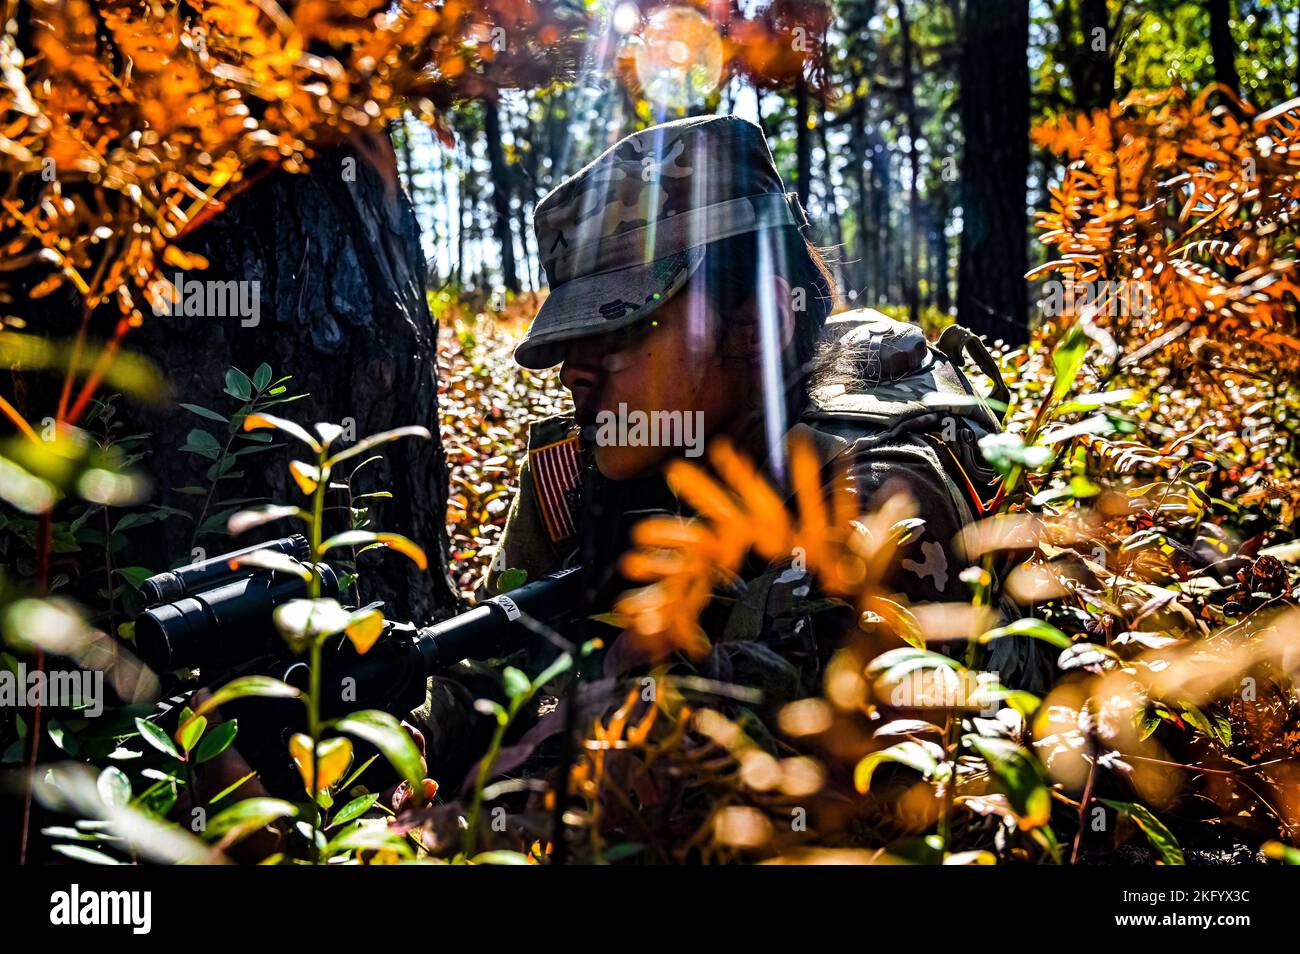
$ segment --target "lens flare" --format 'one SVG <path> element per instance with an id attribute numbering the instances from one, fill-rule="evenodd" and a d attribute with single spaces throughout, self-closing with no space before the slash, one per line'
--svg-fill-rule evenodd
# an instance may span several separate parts
<path id="1" fill-rule="evenodd" d="M 680 110 L 701 102 L 718 87 L 722 75 L 723 59 L 722 41 L 714 25 L 700 13 L 688 7 L 669 6 L 655 9 L 649 15 L 635 51 L 636 74 L 647 100 Z"/>

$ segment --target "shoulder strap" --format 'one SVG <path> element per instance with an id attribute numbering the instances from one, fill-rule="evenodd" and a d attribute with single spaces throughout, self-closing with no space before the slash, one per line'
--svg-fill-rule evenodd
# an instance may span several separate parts
<path id="1" fill-rule="evenodd" d="M 980 337 L 962 326 L 954 324 L 944 329 L 936 345 L 937 349 L 947 358 L 954 368 L 959 369 L 964 365 L 966 356 L 970 357 L 981 371 L 991 379 L 994 387 L 988 398 L 1002 407 L 999 411 L 990 410 L 999 426 L 1005 419 L 1010 400 L 1010 392 L 1002 377 L 999 366 Z"/>

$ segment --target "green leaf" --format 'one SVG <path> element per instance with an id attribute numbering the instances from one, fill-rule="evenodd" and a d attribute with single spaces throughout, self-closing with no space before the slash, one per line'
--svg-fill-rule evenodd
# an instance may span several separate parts
<path id="1" fill-rule="evenodd" d="M 52 850 L 80 862 L 99 865 L 123 865 L 123 862 L 93 849 L 78 845 L 55 844 L 51 846 Z"/>
<path id="2" fill-rule="evenodd" d="M 1028 750 L 1010 740 L 969 735 L 964 739 L 987 763 L 992 773 L 1001 783 L 1013 808 L 1016 812 L 1023 830 L 1047 824 L 1050 819 L 1051 802 L 1043 771 L 1039 763 Z"/>
<path id="3" fill-rule="evenodd" d="M 495 586 L 496 594 L 505 594 L 524 585 L 527 581 L 528 575 L 526 570 L 517 567 L 507 569 L 497 577 Z"/>
<path id="4" fill-rule="evenodd" d="M 1068 649 L 1072 644 L 1071 638 L 1044 620 L 1032 618 L 1023 618 L 1014 621 L 1005 626 L 988 631 L 979 638 L 978 642 L 983 644 L 1008 636 L 1027 636 L 1045 641 L 1061 649 Z"/>
<path id="5" fill-rule="evenodd" d="M 195 762 L 204 763 L 218 756 L 228 748 L 236 736 L 238 729 L 238 719 L 232 719 L 217 725 L 201 739 L 195 752 Z"/>
<path id="6" fill-rule="evenodd" d="M 204 716 L 191 717 L 181 725 L 177 731 L 178 740 L 183 750 L 188 754 L 202 736 L 207 726 L 207 720 Z"/>
<path id="7" fill-rule="evenodd" d="M 411 845 L 402 837 L 391 832 L 385 824 L 373 824 L 358 820 L 345 828 L 327 844 L 325 851 L 328 856 L 351 850 L 369 850 L 386 849 L 395 851 L 403 857 L 410 857 Z"/>
<path id="8" fill-rule="evenodd" d="M 250 675 L 237 678 L 224 685 L 203 702 L 194 713 L 196 717 L 206 713 L 233 699 L 252 696 L 282 698 L 305 698 L 303 692 L 281 681 L 268 676 Z"/>
<path id="9" fill-rule="evenodd" d="M 353 784 L 378 757 L 377 753 L 376 755 L 372 755 L 359 765 L 354 767 L 351 772 L 344 781 L 337 786 L 339 790 L 344 791 L 348 790 Z"/>
<path id="10" fill-rule="evenodd" d="M 1212 739 L 1218 739 L 1218 732 L 1208 718 L 1196 705 L 1186 704 L 1182 714 L 1185 720 Z"/>
<path id="11" fill-rule="evenodd" d="M 889 678 L 896 678 L 918 669 L 961 668 L 958 661 L 929 650 L 912 647 L 900 647 L 885 652 L 874 658 L 867 667 L 867 674 L 873 676 L 883 675 Z"/>
<path id="12" fill-rule="evenodd" d="M 243 837 L 280 818 L 297 816 L 298 810 L 296 806 L 284 800 L 266 797 L 255 797 L 239 801 L 220 813 L 208 823 L 206 834 L 216 837 L 233 833 L 232 841 Z"/>
<path id="13" fill-rule="evenodd" d="M 362 816 L 375 805 L 379 797 L 378 793 L 372 793 L 355 798 L 342 807 L 326 827 L 331 828 L 348 823 Z"/>
<path id="14" fill-rule="evenodd" d="M 226 391 L 240 400 L 245 401 L 251 400 L 253 396 L 253 382 L 249 377 L 237 368 L 230 368 L 226 373 L 225 377 Z"/>
<path id="15" fill-rule="evenodd" d="M 431 439 L 432 435 L 427 429 L 421 426 L 406 426 L 379 433 L 363 439 L 356 444 L 334 455 L 327 463 L 331 466 L 365 452 L 383 443 L 409 436 Z"/>
<path id="16" fill-rule="evenodd" d="M 526 855 L 517 851 L 501 850 L 493 850 L 478 853 L 470 860 L 470 864 L 511 865 L 526 865 L 528 861 Z"/>
<path id="17" fill-rule="evenodd" d="M 1144 713 L 1142 719 L 1142 724 L 1139 737 L 1140 741 L 1146 741 L 1160 726 L 1162 719 L 1158 711 L 1154 709 Z"/>
<path id="18" fill-rule="evenodd" d="M 235 791 L 248 781 L 256 776 L 256 771 L 251 771 L 224 789 L 212 798 L 209 803 L 214 804 L 220 801 Z"/>
<path id="19" fill-rule="evenodd" d="M 503 671 L 504 684 L 508 697 L 512 700 L 529 695 L 532 691 L 532 685 L 528 677 L 521 671 L 516 668 L 508 666 Z"/>
<path id="20" fill-rule="evenodd" d="M 139 589 L 143 582 L 155 573 L 148 568 L 137 566 L 115 568 L 115 573 L 121 576 L 135 589 Z"/>
<path id="21" fill-rule="evenodd" d="M 645 850 L 646 845 L 638 842 L 624 842 L 605 849 L 604 858 L 606 862 L 616 862 L 639 854 Z"/>
<path id="22" fill-rule="evenodd" d="M 163 729 L 153 723 L 141 718 L 136 718 L 135 723 L 143 739 L 155 748 L 179 761 L 185 761 L 177 750 L 172 740 Z"/>
<path id="23" fill-rule="evenodd" d="M 572 667 L 572 655 L 566 652 L 561 654 L 555 661 L 535 678 L 532 682 L 533 692 L 545 686 L 552 680 Z"/>
<path id="24" fill-rule="evenodd" d="M 220 456 L 222 448 L 220 443 L 211 433 L 196 427 L 188 433 L 186 442 L 180 449 L 184 451 L 194 453 L 207 459 L 215 461 Z"/>
<path id="25" fill-rule="evenodd" d="M 252 380 L 254 388 L 258 391 L 264 390 L 271 381 L 272 377 L 272 370 L 268 363 L 262 362 L 255 370 Z"/>
<path id="26" fill-rule="evenodd" d="M 1184 865 L 1185 861 L 1182 851 L 1176 839 L 1165 825 L 1145 806 L 1135 803 L 1102 799 L 1098 800 L 1118 812 L 1131 818 L 1158 852 L 1163 862 L 1169 865 Z"/>
<path id="27" fill-rule="evenodd" d="M 1129 388 L 1101 392 L 1097 392 L 1079 396 L 1056 407 L 1052 413 L 1056 416 L 1061 416 L 1069 413 L 1090 412 L 1107 405 L 1132 403 L 1140 397 L 1139 392 Z"/>
<path id="28" fill-rule="evenodd" d="M 869 754 L 858 763 L 854 771 L 854 783 L 857 791 L 864 794 L 869 791 L 871 779 L 877 767 L 884 763 L 895 763 L 904 765 L 917 771 L 927 778 L 935 774 L 944 756 L 943 749 L 938 744 L 925 740 L 909 740 Z"/>
<path id="29" fill-rule="evenodd" d="M 229 419 L 223 415 L 217 412 L 201 406 L 185 403 L 181 403 L 179 406 L 203 418 L 225 424 L 229 424 Z"/>
<path id="30" fill-rule="evenodd" d="M 97 787 L 100 794 L 106 804 L 121 806 L 127 805 L 130 801 L 132 793 L 130 781 L 124 772 L 117 768 L 110 766 L 100 773 L 97 779 Z"/>
<path id="31" fill-rule="evenodd" d="M 423 791 L 424 769 L 418 748 L 412 738 L 395 717 L 386 712 L 378 710 L 364 710 L 345 717 L 333 723 L 333 729 L 353 735 L 374 745 L 417 792 Z"/>
<path id="32" fill-rule="evenodd" d="M 1052 393 L 1052 401 L 1059 401 L 1072 389 L 1091 345 L 1091 340 L 1086 333 L 1084 323 L 1078 320 L 1066 333 L 1054 349 L 1052 355 L 1054 374 Z"/>

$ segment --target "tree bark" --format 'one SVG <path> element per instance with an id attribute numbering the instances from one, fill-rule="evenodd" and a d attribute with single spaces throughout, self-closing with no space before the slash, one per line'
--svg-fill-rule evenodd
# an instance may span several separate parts
<path id="1" fill-rule="evenodd" d="M 430 558 L 427 572 L 395 553 L 377 549 L 358 558 L 364 600 L 383 599 L 389 618 L 425 621 L 457 604 L 448 576 L 446 523 L 447 469 L 438 437 L 436 332 L 425 295 L 425 264 L 412 207 L 397 182 L 346 147 L 320 153 L 308 174 L 275 174 L 248 189 L 185 243 L 209 259 L 210 269 L 187 276 L 187 280 L 260 282 L 260 316 L 255 327 L 233 318 L 180 315 L 151 318 L 127 342 L 160 364 L 180 401 L 217 407 L 227 367 L 236 366 L 250 375 L 265 361 L 277 376 L 292 374 L 291 388 L 310 397 L 271 410 L 308 427 L 315 422 L 355 423 L 355 439 L 397 426 L 424 425 L 434 436 L 432 441 L 408 438 L 382 446 L 384 461 L 368 466 L 358 481 L 359 492 L 391 490 L 392 500 L 370 499 L 373 528 L 402 533 L 423 546 Z M 194 498 L 175 495 L 174 487 L 205 483 L 197 458 L 175 451 L 202 420 L 173 406 L 145 419 L 162 503 L 192 510 Z M 226 496 L 265 496 L 276 502 L 302 503 L 303 496 L 288 474 L 289 460 L 305 459 L 301 444 L 276 434 L 281 449 L 239 458 L 242 479 L 222 482 Z M 144 565 L 163 567 L 187 555 L 192 526 L 176 518 L 162 525 L 165 533 L 133 535 L 132 545 L 153 551 L 138 558 Z M 209 554 L 300 530 L 299 524 L 283 520 L 235 540 L 209 536 L 200 541 Z M 347 517 L 333 510 L 327 531 L 346 529 Z M 380 161 L 393 159 L 390 143 L 378 138 Z M 328 505 L 344 504 L 343 494 L 331 493 Z M 349 464 L 334 479 L 345 480 Z"/>
<path id="2" fill-rule="evenodd" d="M 823 117 L 817 126 L 823 155 L 823 168 L 825 211 L 831 245 L 835 250 L 830 264 L 835 280 L 836 288 L 843 290 L 845 286 L 845 278 L 843 265 L 845 256 L 843 226 L 834 183 L 834 158 L 831 152 L 828 129 Z"/>
<path id="3" fill-rule="evenodd" d="M 920 289 L 919 289 L 921 217 L 919 179 L 920 175 L 917 145 L 920 134 L 918 113 L 914 89 L 914 50 L 906 0 L 899 0 L 899 29 L 901 34 L 904 106 L 908 136 L 908 157 L 910 178 L 909 201 L 909 241 L 906 298 L 910 323 L 920 324 Z"/>
<path id="4" fill-rule="evenodd" d="M 961 176 L 963 218 L 958 275 L 958 319 L 975 332 L 1016 345 L 1028 341 L 1027 238 L 1026 194 L 1029 156 L 1029 72 L 1027 56 L 1029 0 L 987 0 L 967 5 L 960 67 L 961 89 L 961 119 L 964 141 Z"/>
<path id="5" fill-rule="evenodd" d="M 1083 110 L 1105 109 L 1114 97 L 1115 79 L 1116 37 L 1109 18 L 1107 0 L 1081 0 L 1079 13 L 1083 44 L 1080 50 L 1081 69 L 1078 74 L 1079 86 L 1076 90 L 1076 105 Z"/>
<path id="6" fill-rule="evenodd" d="M 874 246 L 868 213 L 870 198 L 866 171 L 868 161 L 868 143 L 865 128 L 865 103 L 859 101 L 853 104 L 850 146 L 850 167 L 855 185 L 857 223 L 854 278 L 856 290 L 866 303 L 870 303 L 876 280 L 872 268 L 872 250 Z"/>
<path id="7" fill-rule="evenodd" d="M 893 290 L 890 253 L 893 240 L 891 216 L 893 182 L 891 170 L 891 152 L 876 128 L 870 131 L 872 146 L 871 158 L 873 178 L 872 201 L 872 217 L 875 245 L 875 280 L 876 304 L 891 304 Z"/>
<path id="8" fill-rule="evenodd" d="M 1240 82 L 1235 60 L 1237 49 L 1231 30 L 1230 22 L 1233 12 L 1231 0 L 1207 0 L 1207 6 L 1210 18 L 1210 38 L 1211 50 L 1214 57 L 1215 81 L 1227 87 L 1235 94 L 1240 93 Z"/>
<path id="9" fill-rule="evenodd" d="M 932 252 L 934 260 L 934 298 L 936 307 L 942 312 L 947 313 L 951 312 L 953 306 L 950 283 L 950 254 L 948 240 L 945 233 L 946 225 L 951 215 L 951 200 L 948 183 L 943 182 L 937 190 L 933 201 L 932 242 Z"/>
<path id="10" fill-rule="evenodd" d="M 795 94 L 795 112 L 794 116 L 796 137 L 796 159 L 797 179 L 796 186 L 798 198 L 804 209 L 808 208 L 811 180 L 811 146 L 808 128 L 809 110 L 807 85 L 802 71 L 796 81 Z"/>
<path id="11" fill-rule="evenodd" d="M 518 294 L 521 288 L 517 272 L 510 206 L 511 194 L 509 169 L 506 163 L 501 138 L 501 126 L 499 114 L 499 104 L 486 100 L 482 103 L 485 121 L 484 133 L 492 184 L 492 201 L 494 213 L 494 231 L 501 258 L 502 283 L 509 292 Z"/>

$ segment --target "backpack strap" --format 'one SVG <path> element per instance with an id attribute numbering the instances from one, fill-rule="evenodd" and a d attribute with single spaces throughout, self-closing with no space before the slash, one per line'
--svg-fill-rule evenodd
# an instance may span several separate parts
<path id="1" fill-rule="evenodd" d="M 945 328 L 935 346 L 946 357 L 953 366 L 959 369 L 964 365 L 967 355 L 971 358 L 979 369 L 994 383 L 989 399 L 1003 406 L 1001 411 L 992 414 L 999 426 L 1004 420 L 1010 403 L 1010 392 L 1002 377 L 999 366 L 980 337 L 962 326 L 954 324 Z"/>

